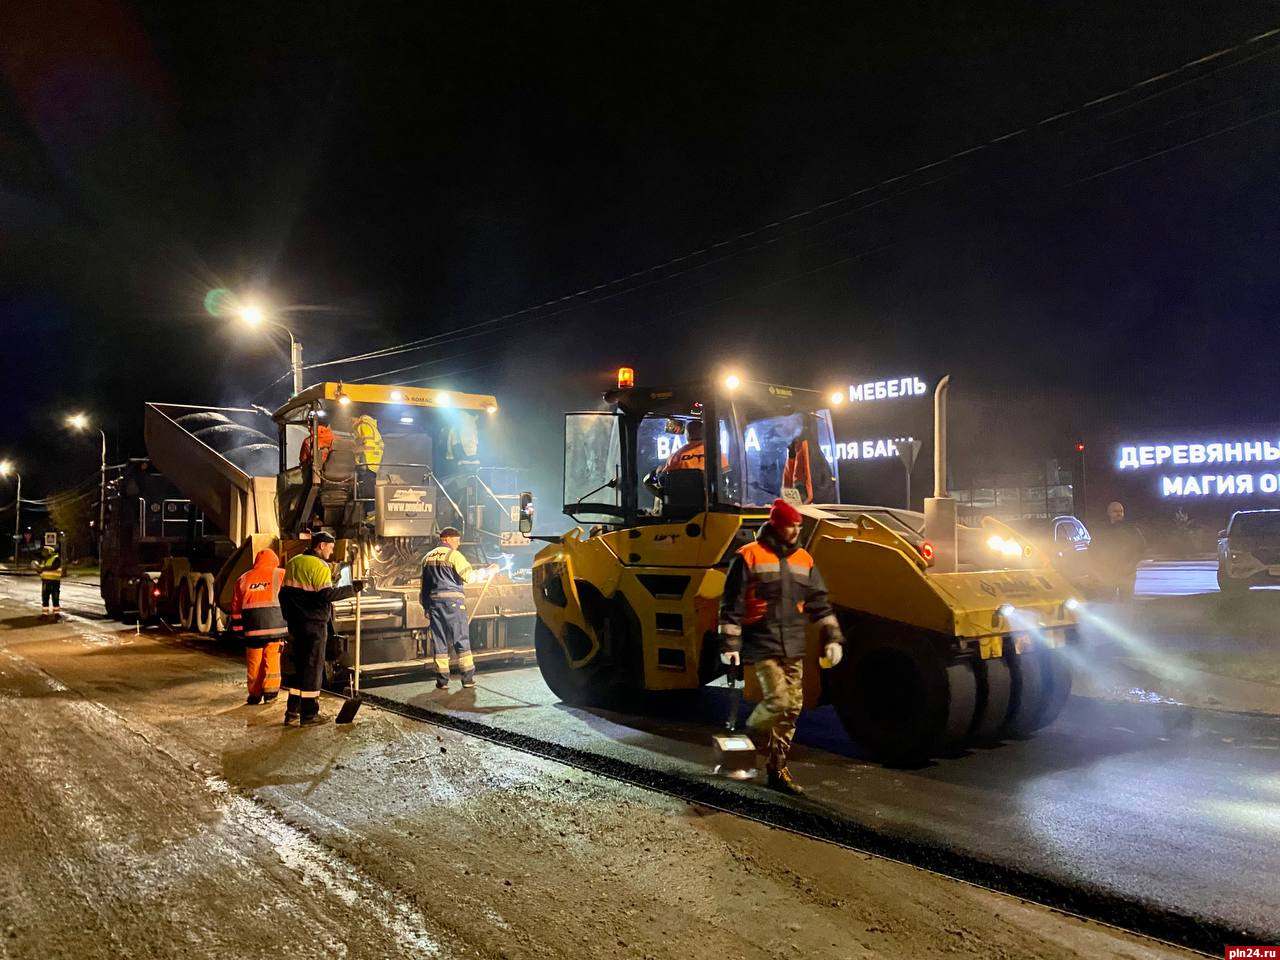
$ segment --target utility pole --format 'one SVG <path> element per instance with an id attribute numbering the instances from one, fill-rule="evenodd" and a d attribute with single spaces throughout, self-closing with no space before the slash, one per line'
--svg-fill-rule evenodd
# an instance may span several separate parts
<path id="1" fill-rule="evenodd" d="M 290 337 L 291 355 L 291 365 L 293 380 L 293 395 L 296 396 L 302 392 L 303 384 L 302 344 L 295 338 L 291 331 L 286 330 Z"/>

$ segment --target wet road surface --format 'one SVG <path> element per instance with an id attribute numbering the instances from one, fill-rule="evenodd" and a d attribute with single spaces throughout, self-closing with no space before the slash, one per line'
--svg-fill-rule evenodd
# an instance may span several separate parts
<path id="1" fill-rule="evenodd" d="M 1094 888 L 1280 940 L 1280 719 L 1072 698 L 1060 719 L 1031 740 L 975 750 L 913 770 L 891 770 L 860 760 L 829 706 L 802 717 L 791 769 L 810 789 L 810 799 L 828 811 L 881 831 L 1086 888 Z M 727 690 L 714 688 L 656 701 L 653 716 L 641 717 L 564 706 L 547 690 L 535 668 L 483 674 L 475 691 L 436 692 L 431 684 L 408 678 L 366 687 L 377 695 L 661 771 L 701 779 L 709 778 L 711 729 L 726 716 Z"/>
<path id="2" fill-rule="evenodd" d="M 283 728 L 280 707 L 245 707 L 240 655 L 188 636 L 123 629 L 86 611 L 82 590 L 67 590 L 68 622 L 41 624 L 19 586 L 0 578 L 0 723 L 9 735 L 0 759 L 0 789 L 8 799 L 0 831 L 0 957 L 302 957 L 657 958 L 716 960 L 731 957 L 1171 957 L 1181 952 L 907 867 L 799 837 L 368 707 L 351 727 Z"/>

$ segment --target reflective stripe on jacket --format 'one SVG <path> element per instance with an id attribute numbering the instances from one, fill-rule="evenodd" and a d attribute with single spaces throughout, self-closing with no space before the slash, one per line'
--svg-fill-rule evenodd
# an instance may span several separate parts
<path id="1" fill-rule="evenodd" d="M 420 600 L 425 608 L 432 598 L 463 598 L 466 581 L 472 570 L 472 566 L 461 552 L 445 544 L 441 544 L 429 552 L 424 559 Z"/>
<path id="2" fill-rule="evenodd" d="M 334 587 L 329 564 L 314 553 L 306 552 L 290 559 L 286 565 L 284 582 L 279 594 L 281 608 L 291 631 L 301 631 L 306 624 L 328 624 L 332 603 L 354 596 L 354 588 L 350 586 Z"/>
<path id="3" fill-rule="evenodd" d="M 277 555 L 271 549 L 264 549 L 256 555 L 253 568 L 238 578 L 231 607 L 231 629 L 251 646 L 260 645 L 264 641 L 282 639 L 288 631 L 280 604 L 279 594 L 285 579 L 285 570 L 279 567 Z"/>
<path id="4" fill-rule="evenodd" d="M 384 453 L 384 441 L 374 418 L 363 414 L 353 422 L 353 431 L 356 442 L 355 458 L 358 465 L 365 466 L 372 470 L 377 471 L 381 464 Z"/>
<path id="5" fill-rule="evenodd" d="M 62 577 L 62 570 L 60 554 L 56 552 L 50 556 L 42 559 L 39 572 L 41 580 L 60 580 Z"/>
<path id="6" fill-rule="evenodd" d="M 741 651 L 743 661 L 753 662 L 772 657 L 803 657 L 806 649 L 806 621 L 819 624 L 829 641 L 840 642 L 838 623 L 822 578 L 811 556 L 803 548 L 783 544 L 766 523 L 754 542 L 739 549 L 731 564 L 720 605 L 719 624 L 723 651 Z"/>

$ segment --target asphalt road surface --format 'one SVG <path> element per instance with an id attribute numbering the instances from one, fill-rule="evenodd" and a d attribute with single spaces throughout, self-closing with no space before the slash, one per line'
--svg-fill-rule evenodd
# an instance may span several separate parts
<path id="1" fill-rule="evenodd" d="M 7 800 L 0 826 L 0 957 L 21 960 L 176 957 L 387 958 L 694 960 L 880 957 L 1068 958 L 1106 956 L 1153 960 L 1185 953 L 933 874 L 789 833 L 366 706 L 351 726 L 282 727 L 282 705 L 245 706 L 243 665 L 237 651 L 159 628 L 138 633 L 93 614 L 91 588 L 67 583 L 64 622 L 47 624 L 35 616 L 30 583 L 0 577 L 0 724 L 9 736 L 0 757 L 0 792 Z"/>
<path id="2" fill-rule="evenodd" d="M 810 801 L 855 823 L 1088 889 L 1097 889 L 1277 941 L 1280 935 L 1280 719 L 1073 697 L 1060 719 L 1032 740 L 972 751 L 913 770 L 889 770 L 861 760 L 829 707 L 803 716 L 792 769 L 810 789 Z M 712 757 L 708 736 L 726 715 L 727 691 L 716 688 L 660 699 L 646 717 L 567 707 L 557 702 L 534 668 L 483 672 L 477 690 L 437 692 L 424 676 L 388 678 L 365 687 L 381 697 L 462 717 L 502 730 L 690 778 L 708 778 Z M 95 587 L 68 583 L 63 605 L 97 610 Z"/>

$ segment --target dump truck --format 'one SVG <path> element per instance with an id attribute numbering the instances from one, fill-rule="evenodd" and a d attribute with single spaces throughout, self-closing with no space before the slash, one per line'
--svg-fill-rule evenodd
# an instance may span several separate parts
<path id="1" fill-rule="evenodd" d="M 161 618 L 195 632 L 218 634 L 224 629 L 237 577 L 249 568 L 256 552 L 270 545 L 284 559 L 306 548 L 311 529 L 326 528 L 338 538 L 336 573 L 364 578 L 368 585 L 360 599 L 362 670 L 411 670 L 422 666 L 430 651 L 428 622 L 418 598 L 421 560 L 445 525 L 463 530 L 462 550 L 485 575 L 465 589 L 476 661 L 532 659 L 532 608 L 527 573 L 533 550 L 518 528 L 522 498 L 516 469 L 483 464 L 480 456 L 498 411 L 495 397 L 400 386 L 327 382 L 309 387 L 276 410 L 147 403 L 145 411 L 146 460 L 132 461 L 108 488 L 101 591 L 109 613 Z M 375 464 L 362 455 L 353 425 L 361 418 L 373 418 L 383 449 Z M 326 666 L 329 683 L 342 685 L 356 666 L 350 643 L 340 659 Z M 354 633 L 356 604 L 351 600 L 334 605 L 337 630 Z M 303 457 L 304 446 L 319 455 Z"/>
<path id="2" fill-rule="evenodd" d="M 794 502 L 804 517 L 801 537 L 827 582 L 846 640 L 846 655 L 834 670 L 818 670 L 818 635 L 811 630 L 805 676 L 805 706 L 832 703 L 851 738 L 871 757 L 890 764 L 914 764 L 969 742 L 1028 736 L 1058 715 L 1070 691 L 1072 647 L 1078 643 L 1072 589 L 1031 543 L 1003 524 L 987 518 L 980 527 L 958 526 L 942 480 L 922 515 L 885 507 L 841 505 L 827 393 L 733 378 L 672 386 L 623 386 L 604 395 L 608 410 L 566 414 L 564 512 L 580 524 L 539 551 L 533 566 L 536 659 L 549 688 L 565 703 L 602 707 L 633 706 L 642 692 L 698 688 L 721 676 L 716 619 L 729 562 L 766 521 L 770 504 L 779 496 Z M 703 424 L 705 469 L 663 472 L 662 465 L 684 441 L 693 421 Z M 945 459 L 945 410 L 935 453 Z M 760 695 L 748 671 L 746 697 Z"/>

